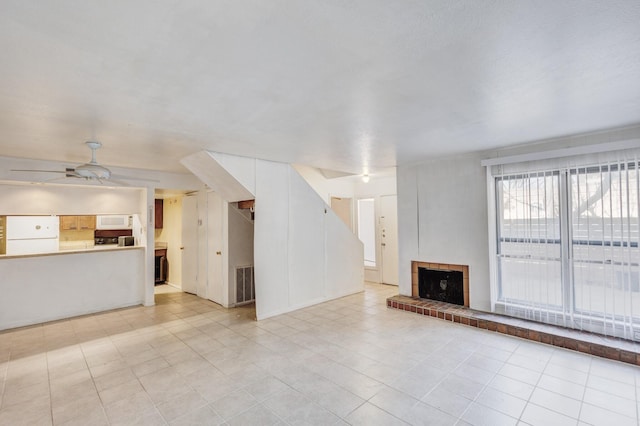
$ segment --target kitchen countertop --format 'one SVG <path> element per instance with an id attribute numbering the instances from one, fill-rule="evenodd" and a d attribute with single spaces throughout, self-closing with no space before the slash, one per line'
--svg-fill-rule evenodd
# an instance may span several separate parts
<path id="1" fill-rule="evenodd" d="M 97 245 L 92 247 L 61 250 L 54 252 L 10 255 L 0 255 L 0 259 L 9 259 L 20 258 L 37 257 L 61 255 L 84 253 L 90 253 L 110 251 L 132 250 L 144 248 L 146 246 L 119 246 L 112 244 L 107 245 Z"/>

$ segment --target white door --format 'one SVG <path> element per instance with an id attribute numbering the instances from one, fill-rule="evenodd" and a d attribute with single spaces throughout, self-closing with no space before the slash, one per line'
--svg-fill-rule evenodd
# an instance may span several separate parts
<path id="1" fill-rule="evenodd" d="M 209 192 L 207 202 L 208 206 L 207 225 L 207 243 L 208 263 L 206 296 L 202 296 L 220 304 L 225 305 L 224 283 L 223 276 L 223 225 L 224 201 L 216 192 Z"/>
<path id="2" fill-rule="evenodd" d="M 197 294 L 198 269 L 198 205 L 196 196 L 185 196 L 182 201 L 182 244 L 181 248 L 182 254 L 182 288 L 185 292 Z"/>
<path id="3" fill-rule="evenodd" d="M 382 270 L 382 282 L 388 284 L 398 285 L 398 253 L 397 220 L 397 195 L 380 196 L 381 205 L 380 228 L 381 254 L 382 260 L 381 264 Z"/>

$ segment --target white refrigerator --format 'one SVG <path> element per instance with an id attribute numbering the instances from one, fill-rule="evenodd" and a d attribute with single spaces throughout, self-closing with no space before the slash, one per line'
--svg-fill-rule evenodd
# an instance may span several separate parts
<path id="1" fill-rule="evenodd" d="M 59 216 L 7 216 L 6 221 L 6 255 L 29 254 L 52 252 L 56 252 L 59 248 Z"/>

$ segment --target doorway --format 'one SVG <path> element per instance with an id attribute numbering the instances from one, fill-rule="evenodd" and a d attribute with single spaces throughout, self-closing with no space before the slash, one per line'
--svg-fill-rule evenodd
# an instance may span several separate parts
<path id="1" fill-rule="evenodd" d="M 379 221 L 380 225 L 381 257 L 381 266 L 382 283 L 394 285 L 398 285 L 398 256 L 397 215 L 397 195 L 387 195 L 380 197 L 381 212 Z"/>
<path id="2" fill-rule="evenodd" d="M 365 198 L 357 200 L 357 234 L 364 246 L 365 280 L 373 282 L 398 285 L 398 247 L 397 224 L 397 195 L 383 195 L 370 198 Z"/>
<path id="3" fill-rule="evenodd" d="M 375 201 L 372 197 L 368 199 L 362 199 L 358 200 L 358 222 L 357 233 L 358 237 L 364 246 L 364 263 L 365 267 L 370 267 L 375 268 L 377 264 L 376 257 L 376 230 L 375 207 Z"/>
<path id="4" fill-rule="evenodd" d="M 178 291 L 190 291 L 183 288 L 183 266 L 185 260 L 183 255 L 184 223 L 184 200 L 192 198 L 186 196 L 187 190 L 156 189 L 154 194 L 155 204 L 154 254 L 156 259 L 155 293 L 170 291 L 169 287 Z M 189 207 L 189 202 L 187 201 L 187 212 Z"/>

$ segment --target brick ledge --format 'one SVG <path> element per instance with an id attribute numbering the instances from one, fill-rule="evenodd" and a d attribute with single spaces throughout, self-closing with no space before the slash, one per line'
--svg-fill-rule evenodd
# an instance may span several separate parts
<path id="1" fill-rule="evenodd" d="M 518 337 L 580 352 L 640 366 L 640 345 L 632 341 L 551 325 L 479 311 L 457 305 L 398 295 L 387 298 L 387 307 L 428 316 L 504 334 Z"/>

